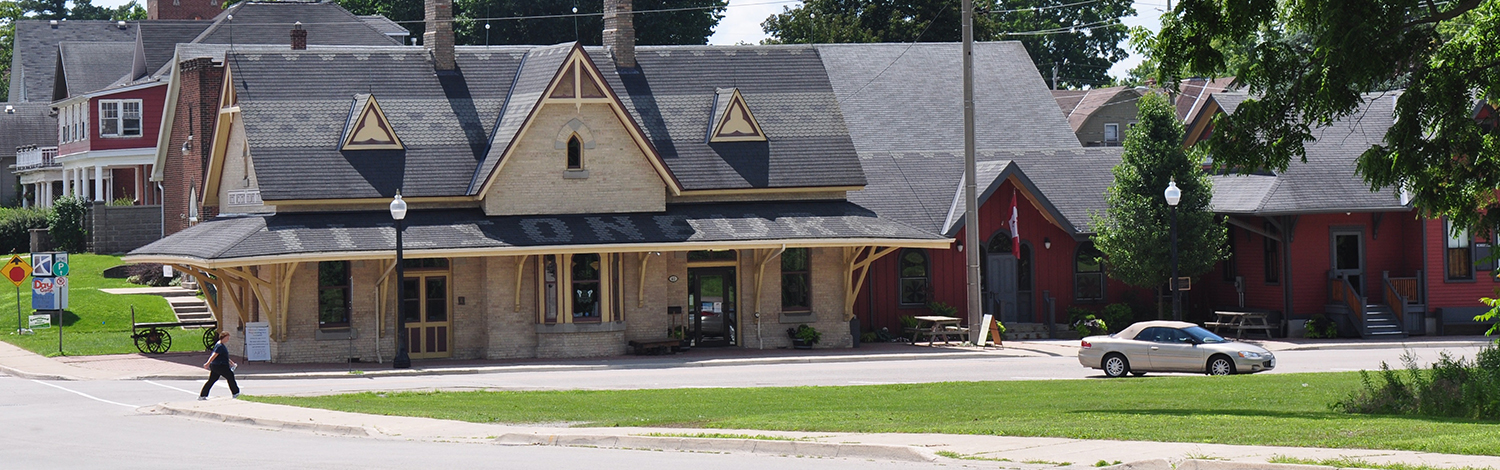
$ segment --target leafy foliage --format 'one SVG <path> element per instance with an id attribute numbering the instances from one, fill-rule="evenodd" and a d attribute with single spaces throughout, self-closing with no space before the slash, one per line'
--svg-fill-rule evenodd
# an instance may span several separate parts
<path id="1" fill-rule="evenodd" d="M 1419 2 L 1408 0 L 1316 0 L 1293 2 L 1262 0 L 1183 0 L 1163 21 L 1162 31 L 1150 46 L 1160 83 L 1175 83 L 1181 75 L 1234 76 L 1257 98 L 1241 103 L 1233 115 L 1215 119 L 1213 136 L 1205 143 L 1219 166 L 1249 170 L 1260 168 L 1284 170 L 1294 158 L 1305 160 L 1304 145 L 1312 140 L 1316 129 L 1342 118 L 1353 118 L 1369 100 L 1390 98 L 1365 93 L 1398 89 L 1395 124 L 1386 133 L 1384 142 L 1365 150 L 1358 160 L 1358 172 L 1371 187 L 1398 187 L 1412 195 L 1417 208 L 1452 219 L 1457 227 L 1493 227 L 1500 223 L 1496 189 L 1500 187 L 1500 135 L 1495 120 L 1476 121 L 1476 108 L 1500 104 L 1500 2 L 1492 0 L 1460 0 L 1448 2 Z M 1232 48 L 1246 47 L 1249 60 L 1232 61 Z"/>
<path id="2" fill-rule="evenodd" d="M 1107 69 L 1128 55 L 1119 45 L 1128 32 L 1117 20 L 1135 13 L 1129 0 L 1105 0 L 1081 3 L 1071 0 L 1018 0 L 1004 2 L 1003 6 L 994 0 L 974 1 L 974 37 L 976 41 L 1017 40 L 1023 43 L 1039 70 L 1049 78 L 1054 65 L 1059 69 L 1059 87 L 1104 86 L 1112 83 Z M 764 21 L 761 28 L 772 37 L 767 42 L 780 43 L 956 42 L 961 40 L 961 12 L 956 2 L 933 0 L 809 0 L 794 8 L 788 8 Z"/>
<path id="3" fill-rule="evenodd" d="M 1094 217 L 1094 244 L 1107 258 L 1109 276 L 1134 286 L 1146 287 L 1164 285 L 1171 277 L 1171 236 L 1172 210 L 1165 202 L 1163 192 L 1173 180 L 1181 191 L 1181 199 L 1177 207 L 1178 271 L 1180 276 L 1196 276 L 1210 271 L 1217 262 L 1226 256 L 1227 229 L 1214 218 L 1209 206 L 1212 196 L 1212 186 L 1207 174 L 1201 171 L 1201 156 L 1190 155 L 1181 148 L 1183 129 L 1170 102 L 1160 93 L 1147 93 L 1138 102 L 1138 124 L 1127 132 L 1121 163 L 1113 170 L 1115 180 L 1106 192 L 1107 212 Z"/>
<path id="4" fill-rule="evenodd" d="M 48 228 L 48 215 L 47 211 L 36 209 L 6 208 L 0 210 L 0 249 L 7 253 L 26 253 L 30 251 L 30 229 Z"/>
<path id="5" fill-rule="evenodd" d="M 1334 403 L 1331 407 L 1353 413 L 1413 415 L 1478 419 L 1492 419 L 1500 414 L 1500 348 L 1492 344 L 1479 351 L 1476 361 L 1470 362 L 1461 357 L 1456 360 L 1444 351 L 1425 373 L 1418 365 L 1412 351 L 1403 355 L 1404 373 L 1393 370 L 1382 361 L 1378 385 L 1365 370 L 1360 372 L 1363 387 L 1353 392 L 1344 400 Z"/>
<path id="6" fill-rule="evenodd" d="M 1338 338 L 1337 325 L 1324 314 L 1315 314 L 1304 324 L 1305 331 L 1304 336 L 1307 338 Z"/>
<path id="7" fill-rule="evenodd" d="M 84 219 L 87 212 L 87 206 L 83 200 L 70 196 L 65 196 L 54 201 L 53 210 L 48 215 L 49 233 L 56 247 L 61 250 L 76 253 L 85 251 L 87 233 Z"/>
<path id="8" fill-rule="evenodd" d="M 794 328 L 788 328 L 787 333 L 790 338 L 802 340 L 809 344 L 815 344 L 819 342 L 821 338 L 821 333 L 814 328 L 806 324 L 801 324 Z"/>

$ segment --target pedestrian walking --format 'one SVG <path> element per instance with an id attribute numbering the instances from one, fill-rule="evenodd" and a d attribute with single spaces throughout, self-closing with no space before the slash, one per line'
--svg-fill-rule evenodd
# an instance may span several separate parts
<path id="1" fill-rule="evenodd" d="M 214 346 L 210 358 L 204 363 L 203 368 L 210 370 L 210 376 L 200 392 L 199 400 L 207 400 L 211 389 L 221 376 L 227 379 L 233 397 L 237 398 L 241 394 L 235 378 L 234 370 L 238 365 L 230 359 L 228 349 L 224 342 L 230 335 L 228 332 L 219 332 L 218 341 Z"/>

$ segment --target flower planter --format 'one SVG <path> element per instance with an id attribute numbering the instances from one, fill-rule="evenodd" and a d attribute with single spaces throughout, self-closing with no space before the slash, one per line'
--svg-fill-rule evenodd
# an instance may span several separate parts
<path id="1" fill-rule="evenodd" d="M 809 342 L 803 339 L 793 338 L 793 347 L 796 349 L 812 349 L 812 343 Z"/>

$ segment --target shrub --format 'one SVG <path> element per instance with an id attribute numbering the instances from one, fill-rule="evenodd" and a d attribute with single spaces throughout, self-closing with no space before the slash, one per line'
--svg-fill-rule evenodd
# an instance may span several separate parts
<path id="1" fill-rule="evenodd" d="M 899 317 L 899 321 L 903 328 L 908 329 L 917 328 L 919 325 L 919 321 L 913 316 L 908 315 L 904 315 Z"/>
<path id="2" fill-rule="evenodd" d="M 1415 355 L 1409 351 L 1402 356 L 1404 371 L 1392 370 L 1388 364 L 1382 362 L 1378 385 L 1366 371 L 1361 371 L 1363 387 L 1354 391 L 1344 400 L 1333 403 L 1329 407 L 1350 413 L 1412 415 L 1477 419 L 1491 419 L 1500 414 L 1500 349 L 1493 344 L 1482 349 L 1473 363 L 1461 357 L 1456 359 L 1443 352 L 1425 373 L 1417 364 Z"/>
<path id="3" fill-rule="evenodd" d="M 84 218 L 87 211 L 86 203 L 75 197 L 67 196 L 55 200 L 53 208 L 48 217 L 50 235 L 58 248 L 64 251 L 76 253 L 85 251 L 87 234 L 84 224 Z"/>
<path id="4" fill-rule="evenodd" d="M 108 204 L 110 206 L 131 206 L 135 205 L 134 199 L 123 197 L 110 200 Z"/>
<path id="5" fill-rule="evenodd" d="M 789 328 L 787 332 L 790 338 L 803 340 L 809 344 L 815 344 L 819 342 L 821 338 L 821 333 L 814 328 L 806 324 L 802 324 L 795 328 Z"/>
<path id="6" fill-rule="evenodd" d="M 44 210 L 16 208 L 18 209 L 0 209 L 0 249 L 8 253 L 25 253 L 30 251 L 30 229 L 43 228 L 48 228 L 48 212 Z"/>
<path id="7" fill-rule="evenodd" d="M 1070 307 L 1068 310 L 1070 326 L 1082 336 L 1088 336 L 1096 334 L 1100 334 L 1108 332 L 1108 323 L 1104 320 L 1099 318 L 1094 311 L 1085 308 L 1077 307 Z"/>
<path id="8" fill-rule="evenodd" d="M 1304 336 L 1307 338 L 1334 338 L 1338 337 L 1337 324 L 1323 314 L 1315 314 L 1306 322 L 1305 327 L 1306 331 Z"/>
<path id="9" fill-rule="evenodd" d="M 155 263 L 140 263 L 126 266 L 127 280 L 132 283 L 150 286 L 159 287 L 170 285 L 173 278 L 164 276 L 162 265 Z"/>
<path id="10" fill-rule="evenodd" d="M 934 315 L 941 316 L 950 316 L 948 317 L 956 316 L 958 311 L 957 307 L 949 305 L 943 302 L 937 301 L 927 303 L 927 307 Z"/>
<path id="11" fill-rule="evenodd" d="M 1106 306 L 1098 317 L 1103 320 L 1106 324 L 1111 326 L 1116 331 L 1134 323 L 1134 312 L 1130 305 L 1123 303 L 1116 303 Z"/>

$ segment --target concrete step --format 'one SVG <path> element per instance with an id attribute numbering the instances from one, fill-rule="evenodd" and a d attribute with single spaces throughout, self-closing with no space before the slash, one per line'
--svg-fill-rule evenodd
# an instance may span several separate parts
<path id="1" fill-rule="evenodd" d="M 198 292 L 194 289 L 187 289 L 176 286 L 168 286 L 166 287 L 143 287 L 121 288 L 114 288 L 100 289 L 101 292 L 120 295 L 155 295 L 169 298 L 184 297 L 195 297 Z"/>

